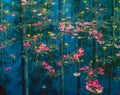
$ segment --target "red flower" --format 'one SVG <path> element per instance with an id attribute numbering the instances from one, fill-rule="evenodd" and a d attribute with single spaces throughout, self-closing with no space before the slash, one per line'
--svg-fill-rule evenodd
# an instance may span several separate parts
<path id="1" fill-rule="evenodd" d="M 79 55 L 78 54 L 74 54 L 73 57 L 74 60 L 78 60 L 79 59 Z"/>
<path id="2" fill-rule="evenodd" d="M 85 66 L 81 68 L 78 69 L 81 70 L 89 70 L 89 66 Z"/>
<path id="3" fill-rule="evenodd" d="M 43 61 L 42 64 L 43 67 L 47 67 L 48 66 L 47 62 Z"/>
<path id="4" fill-rule="evenodd" d="M 55 70 L 54 69 L 50 69 L 49 72 L 49 73 L 54 74 L 55 72 Z"/>
<path id="5" fill-rule="evenodd" d="M 29 47 L 31 45 L 29 44 L 31 43 L 28 42 L 24 43 L 25 48 L 26 47 Z"/>
<path id="6" fill-rule="evenodd" d="M 88 75 L 93 75 L 94 73 L 94 71 L 92 70 L 88 72 Z"/>
<path id="7" fill-rule="evenodd" d="M 69 56 L 68 55 L 64 55 L 63 58 L 69 58 Z"/>
<path id="8" fill-rule="evenodd" d="M 62 62 L 56 62 L 57 65 L 60 66 L 62 65 Z"/>

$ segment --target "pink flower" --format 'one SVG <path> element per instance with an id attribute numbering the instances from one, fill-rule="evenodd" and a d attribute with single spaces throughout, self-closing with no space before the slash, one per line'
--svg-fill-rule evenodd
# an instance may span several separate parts
<path id="1" fill-rule="evenodd" d="M 63 23 L 59 23 L 59 29 L 62 31 L 64 31 L 65 27 L 65 24 Z"/>
<path id="2" fill-rule="evenodd" d="M 97 35 L 98 34 L 97 30 L 94 30 L 92 31 L 94 35 Z"/>
<path id="3" fill-rule="evenodd" d="M 29 47 L 31 45 L 29 44 L 31 43 L 28 42 L 24 43 L 25 48 L 26 47 Z"/>
<path id="4" fill-rule="evenodd" d="M 78 56 L 80 57 L 84 55 L 84 52 L 83 54 L 84 50 L 83 48 L 80 48 L 78 52 Z"/>
<path id="5" fill-rule="evenodd" d="M 5 46 L 0 46 L 0 50 L 1 49 L 5 48 Z"/>
<path id="6" fill-rule="evenodd" d="M 43 23 L 40 22 L 36 22 L 38 23 L 33 24 L 33 26 L 39 26 Z"/>
<path id="7" fill-rule="evenodd" d="M 34 35 L 33 38 L 34 41 L 37 41 L 38 40 L 38 36 L 36 35 Z"/>
<path id="8" fill-rule="evenodd" d="M 104 69 L 100 67 L 98 67 L 98 71 L 104 71 Z"/>
<path id="9" fill-rule="evenodd" d="M 104 71 L 99 71 L 98 73 L 102 75 L 104 75 Z"/>
<path id="10" fill-rule="evenodd" d="M 120 46 L 120 45 L 115 45 L 117 44 L 114 45 L 116 49 L 117 47 L 119 50 Z"/>
<path id="11" fill-rule="evenodd" d="M 96 41 L 100 44 L 105 44 L 105 41 L 98 40 Z"/>
<path id="12" fill-rule="evenodd" d="M 89 22 L 90 26 L 94 26 L 93 22 Z"/>
<path id="13" fill-rule="evenodd" d="M 48 66 L 47 62 L 43 61 L 41 65 L 44 67 L 47 67 Z"/>
<path id="14" fill-rule="evenodd" d="M 49 50 L 49 48 L 46 44 L 42 43 L 41 43 L 39 47 L 40 51 L 45 51 Z"/>
<path id="15" fill-rule="evenodd" d="M 40 53 L 42 51 L 40 49 L 36 49 L 36 53 Z"/>
<path id="16" fill-rule="evenodd" d="M 94 70 L 93 72 L 92 70 L 88 72 L 88 75 L 93 75 L 94 74 Z"/>
<path id="17" fill-rule="evenodd" d="M 81 68 L 78 69 L 81 70 L 89 70 L 89 66 L 85 66 Z"/>
<path id="18" fill-rule="evenodd" d="M 2 26 L 4 25 L 0 24 L 0 31 L 2 31 L 6 30 L 6 28 Z"/>
<path id="19" fill-rule="evenodd" d="M 91 31 L 89 31 L 88 34 L 91 35 L 94 33 Z"/>
<path id="20" fill-rule="evenodd" d="M 115 56 L 120 57 L 120 52 L 115 54 L 117 55 Z"/>
<path id="21" fill-rule="evenodd" d="M 74 32 L 80 32 L 80 28 L 78 27 L 77 26 L 74 30 Z"/>
<path id="22" fill-rule="evenodd" d="M 74 60 L 78 60 L 79 59 L 79 55 L 78 54 L 74 54 L 73 57 Z"/>
<path id="23" fill-rule="evenodd" d="M 62 62 L 56 62 L 57 65 L 60 66 L 62 65 Z"/>
<path id="24" fill-rule="evenodd" d="M 66 33 L 73 34 L 73 32 L 69 30 L 65 30 Z"/>
<path id="25" fill-rule="evenodd" d="M 84 51 L 83 47 L 82 49 L 81 47 L 79 50 L 79 53 L 83 53 Z"/>
<path id="26" fill-rule="evenodd" d="M 84 9 L 89 10 L 89 8 L 87 7 Z"/>
<path id="27" fill-rule="evenodd" d="M 104 69 L 100 67 L 98 67 L 98 74 L 104 75 Z"/>
<path id="28" fill-rule="evenodd" d="M 99 39 L 103 38 L 103 34 L 102 33 L 98 33 L 98 37 Z"/>
<path id="29" fill-rule="evenodd" d="M 12 69 L 11 67 L 7 67 L 6 69 L 5 67 L 5 71 L 8 71 Z"/>
<path id="30" fill-rule="evenodd" d="M 17 15 L 14 13 L 13 12 L 11 16 L 13 16 L 13 17 Z"/>
<path id="31" fill-rule="evenodd" d="M 80 32 L 85 32 L 85 30 L 84 29 L 80 29 Z"/>
<path id="32" fill-rule="evenodd" d="M 75 22 L 75 24 L 82 26 L 83 26 L 83 23 L 79 22 Z"/>
<path id="33" fill-rule="evenodd" d="M 49 72 L 49 73 L 54 74 L 55 72 L 55 70 L 54 69 L 50 69 Z"/>
<path id="34" fill-rule="evenodd" d="M 66 29 L 69 29 L 67 30 L 74 28 L 71 24 L 67 24 Z"/>
<path id="35" fill-rule="evenodd" d="M 90 80 L 88 82 L 87 81 L 86 90 L 91 91 L 89 92 L 96 93 L 97 92 L 98 93 L 102 93 L 103 89 L 104 88 L 100 85 L 98 80 Z"/>
<path id="36" fill-rule="evenodd" d="M 15 38 L 11 38 L 12 41 L 15 41 L 17 39 Z"/>
<path id="37" fill-rule="evenodd" d="M 67 55 L 63 55 L 64 56 L 62 57 L 66 59 L 70 57 Z"/>
<path id="38" fill-rule="evenodd" d="M 50 70 L 52 69 L 52 66 L 49 66 L 49 65 L 45 67 L 45 69 Z"/>

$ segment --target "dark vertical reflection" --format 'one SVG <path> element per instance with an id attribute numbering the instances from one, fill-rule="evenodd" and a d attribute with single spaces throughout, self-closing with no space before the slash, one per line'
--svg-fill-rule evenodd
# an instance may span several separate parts
<path id="1" fill-rule="evenodd" d="M 6 94 L 5 87 L 4 78 L 3 65 L 4 64 L 3 59 L 3 49 L 0 49 L 0 57 L 1 55 L 0 64 L 0 70 L 1 68 L 0 75 L 1 73 L 0 78 L 1 78 L 0 81 L 3 83 L 1 84 L 0 85 L 0 95 L 5 95 Z M 0 11 L 1 9 L 0 16 L 0 23 L 2 26 L 2 19 L 3 15 L 2 10 L 3 6 L 2 2 L 3 4 L 2 0 L 0 2 Z M 0 44 L 1 46 L 1 41 Z"/>
<path id="2" fill-rule="evenodd" d="M 23 29 L 22 24 L 24 20 L 23 15 L 23 9 L 22 4 L 22 0 L 19 0 L 19 6 L 18 4 L 19 9 L 20 23 L 20 37 L 21 51 L 21 55 L 22 59 L 21 57 L 22 64 L 21 62 L 22 74 L 22 83 L 23 91 L 23 95 L 25 95 L 25 84 L 24 71 L 25 71 L 24 68 L 24 63 L 25 61 L 23 55 L 24 55 L 23 52 L 23 38 L 24 34 L 23 33 Z"/>
<path id="3" fill-rule="evenodd" d="M 92 67 L 95 68 L 97 64 L 96 63 L 96 40 L 97 39 L 93 38 L 93 48 L 92 46 L 93 50 L 93 62 Z M 92 7 L 95 7 L 95 2 L 96 1 L 92 0 Z M 95 14 L 93 12 L 93 21 L 95 18 Z"/>
<path id="4" fill-rule="evenodd" d="M 108 94 L 107 95 L 111 95 L 111 82 L 112 82 L 112 66 L 111 65 L 109 66 L 110 68 L 109 68 L 109 79 L 108 79 Z M 115 8 L 115 0 L 112 0 L 112 18 L 114 18 L 115 17 L 114 8 Z M 116 32 L 114 31 L 114 28 L 112 32 L 113 32 L 113 37 L 114 37 L 114 39 L 116 38 L 114 37 L 114 32 Z M 114 45 L 112 49 L 112 51 L 114 51 Z M 112 57 L 114 54 L 112 54 Z M 114 62 L 114 59 L 113 59 L 113 62 Z M 114 41 L 115 42 L 115 41 Z M 113 52 L 112 52 L 113 53 Z"/>
<path id="5" fill-rule="evenodd" d="M 64 95 L 64 69 L 62 64 L 61 68 L 61 72 L 60 81 L 60 95 Z M 62 63 L 63 61 L 63 37 L 61 37 L 60 40 L 60 59 Z M 59 20 L 61 20 L 63 14 L 62 13 L 62 0 L 58 0 L 58 5 L 59 9 L 58 7 L 59 15 Z M 63 33 L 63 32 L 62 31 L 62 33 Z"/>

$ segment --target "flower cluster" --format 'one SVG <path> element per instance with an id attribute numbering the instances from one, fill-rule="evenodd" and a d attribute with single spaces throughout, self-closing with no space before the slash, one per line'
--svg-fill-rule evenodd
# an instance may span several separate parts
<path id="1" fill-rule="evenodd" d="M 0 31 L 2 31 L 6 30 L 6 26 L 5 28 L 4 26 L 0 24 Z"/>
<path id="2" fill-rule="evenodd" d="M 103 92 L 103 87 L 100 85 L 98 80 L 89 80 L 86 85 L 86 89 L 91 92 L 94 93 L 98 93 L 98 94 Z"/>
<path id="3" fill-rule="evenodd" d="M 88 75 L 92 75 L 96 73 L 99 74 L 104 75 L 104 69 L 100 67 L 97 68 L 97 70 L 94 70 L 88 66 L 85 66 L 78 69 L 82 71 L 83 70 L 88 72 Z"/>
<path id="4" fill-rule="evenodd" d="M 99 44 L 104 44 L 106 42 L 102 41 L 103 35 L 102 33 L 98 33 L 98 31 L 97 30 L 93 30 L 88 32 L 89 35 L 94 37 L 97 41 Z"/>
<path id="5" fill-rule="evenodd" d="M 59 27 L 60 31 L 63 31 L 67 33 L 71 34 L 74 33 L 70 30 L 74 28 L 74 26 L 70 23 L 61 22 L 60 24 L 59 22 Z"/>
<path id="6" fill-rule="evenodd" d="M 74 54 L 73 57 L 74 60 L 78 60 L 80 56 L 81 57 L 84 56 L 84 49 L 82 48 L 80 48 L 78 52 L 79 53 Z"/>
<path id="7" fill-rule="evenodd" d="M 90 25 L 90 27 L 94 26 L 93 22 L 75 22 L 76 27 L 75 28 L 73 31 L 76 32 L 85 32 L 85 27 L 89 27 Z"/>
<path id="8" fill-rule="evenodd" d="M 103 89 L 103 87 L 99 84 L 98 80 L 91 80 L 92 76 L 95 75 L 95 77 L 97 73 L 98 74 L 104 75 L 104 69 L 100 67 L 97 68 L 97 70 L 94 70 L 88 66 L 85 66 L 78 69 L 81 70 L 87 71 L 89 77 L 90 76 L 91 77 L 90 80 L 89 79 L 86 85 L 86 89 L 91 92 L 94 93 L 102 93 Z"/>
<path id="9" fill-rule="evenodd" d="M 50 66 L 47 62 L 43 61 L 41 65 L 42 65 L 43 68 L 48 70 L 50 72 L 48 73 L 54 74 L 55 72 L 55 70 L 51 67 L 53 66 Z"/>
<path id="10" fill-rule="evenodd" d="M 120 45 L 115 45 L 117 44 L 114 45 L 116 49 L 120 49 Z M 116 53 L 116 56 L 119 57 L 120 57 L 120 52 Z"/>
<path id="11" fill-rule="evenodd" d="M 36 49 L 36 53 L 39 53 L 43 51 L 47 51 L 51 49 L 46 45 L 47 44 L 41 43 L 38 49 Z"/>

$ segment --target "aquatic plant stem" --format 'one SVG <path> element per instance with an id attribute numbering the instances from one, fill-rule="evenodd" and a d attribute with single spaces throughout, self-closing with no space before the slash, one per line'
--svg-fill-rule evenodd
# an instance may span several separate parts
<path id="1" fill-rule="evenodd" d="M 63 60 L 63 31 L 62 34 L 61 32 L 62 36 L 60 39 L 60 59 L 62 63 L 61 70 L 60 84 L 60 95 L 64 95 L 64 73 Z M 63 0 L 58 0 L 58 3 L 59 7 L 58 5 L 59 13 L 58 19 L 61 20 L 62 15 L 63 15 L 61 10 L 62 8 L 62 4 Z"/>
<path id="2" fill-rule="evenodd" d="M 25 60 L 24 65 L 24 74 L 25 86 L 25 95 L 29 95 L 29 83 L 28 85 L 29 81 L 28 70 L 28 56 L 26 54 L 24 57 Z"/>
<path id="3" fill-rule="evenodd" d="M 23 87 L 23 95 L 29 95 L 29 91 L 28 80 L 28 59 L 26 54 L 28 54 L 24 51 L 27 51 L 23 49 L 25 49 L 23 46 L 24 43 L 23 42 L 24 39 L 26 34 L 26 28 L 24 22 L 25 19 L 24 18 L 25 14 L 24 16 L 25 10 L 25 5 L 22 6 L 22 0 L 20 0 L 20 19 L 21 23 L 20 30 L 20 35 L 21 39 L 20 37 L 21 41 L 20 39 L 21 44 L 21 48 L 22 62 L 21 67 L 22 65 L 22 79 L 23 83 L 22 81 L 23 85 L 22 83 Z"/>
<path id="4" fill-rule="evenodd" d="M 80 95 L 81 84 L 80 80 L 80 76 L 78 76 L 77 79 L 77 95 Z M 81 46 L 81 38 L 78 38 L 78 50 Z M 77 72 L 79 72 L 80 65 L 80 61 L 79 59 L 77 66 Z M 80 32 L 79 35 L 80 37 Z"/>
<path id="5" fill-rule="evenodd" d="M 63 38 L 61 36 L 60 41 L 60 59 L 62 63 L 61 68 L 61 77 L 60 82 L 61 86 L 60 95 L 64 95 L 64 73 L 63 60 Z M 63 37 L 63 33 L 62 31 L 62 35 Z"/>
<path id="6" fill-rule="evenodd" d="M 96 40 L 97 39 L 93 38 L 93 63 L 92 67 L 94 68 L 98 67 L 96 65 Z"/>

